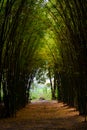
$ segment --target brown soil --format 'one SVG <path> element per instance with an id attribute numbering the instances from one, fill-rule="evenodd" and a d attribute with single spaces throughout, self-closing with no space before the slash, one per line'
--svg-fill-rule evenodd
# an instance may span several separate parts
<path id="1" fill-rule="evenodd" d="M 24 108 L 18 112 L 15 118 L 1 119 L 0 122 L 0 130 L 87 130 L 87 123 L 84 122 L 84 117 L 79 116 L 78 110 L 77 112 L 75 109 L 76 108 L 71 108 L 68 106 L 62 103 L 57 103 L 57 101 L 36 101 L 38 102 L 33 102 L 30 104 L 29 104 Z"/>

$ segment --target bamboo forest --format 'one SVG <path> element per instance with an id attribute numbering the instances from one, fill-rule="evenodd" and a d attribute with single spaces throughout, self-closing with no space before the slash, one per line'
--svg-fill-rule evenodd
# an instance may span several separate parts
<path id="1" fill-rule="evenodd" d="M 80 116 L 86 116 L 87 112 L 87 11 L 87 0 L 0 0 L 0 120 L 14 118 L 20 110 L 25 109 L 27 105 L 31 105 L 32 100 L 35 99 L 35 94 L 37 94 L 38 100 L 45 102 L 45 99 L 50 101 L 57 102 L 56 105 L 61 104 L 61 103 L 66 104 L 71 108 L 75 108 L 78 112 Z M 41 87 L 43 89 L 44 93 L 40 95 L 41 91 L 40 92 Z M 2 128 L 0 125 L 0 130 L 6 130 L 8 129 Z M 40 130 L 48 130 L 50 129 L 44 128 Z M 33 128 L 31 129 L 22 129 L 25 130 L 34 130 Z M 8 130 L 16 130 L 11 128 L 9 128 Z M 49 95 L 44 95 L 45 92 Z M 62 128 L 57 130 L 64 130 Z M 37 87 L 35 85 L 37 81 Z M 38 130 L 40 129 L 38 128 L 35 129 Z M 31 114 L 32 108 L 30 112 Z M 83 129 L 86 130 L 87 128 Z M 69 129 L 64 129 L 65 130 Z"/>

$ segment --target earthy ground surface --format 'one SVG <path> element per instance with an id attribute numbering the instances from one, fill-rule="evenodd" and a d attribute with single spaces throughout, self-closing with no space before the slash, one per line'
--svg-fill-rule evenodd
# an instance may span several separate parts
<path id="1" fill-rule="evenodd" d="M 87 130 L 87 123 L 84 122 L 84 117 L 80 117 L 78 112 L 74 110 L 76 109 L 75 108 L 71 108 L 66 105 L 61 103 L 57 103 L 56 101 L 36 101 L 38 102 L 33 102 L 18 112 L 15 118 L 1 119 L 0 120 L 0 130 Z"/>

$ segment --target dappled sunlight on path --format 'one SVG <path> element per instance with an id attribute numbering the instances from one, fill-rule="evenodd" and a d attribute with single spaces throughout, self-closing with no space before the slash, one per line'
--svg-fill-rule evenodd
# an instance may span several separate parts
<path id="1" fill-rule="evenodd" d="M 15 118 L 3 119 L 0 120 L 0 130 L 82 130 L 82 129 L 84 125 L 84 130 L 86 130 L 86 123 L 83 123 L 84 119 L 84 118 L 79 116 L 79 113 L 74 109 L 76 108 L 71 108 L 66 105 L 62 103 L 57 103 L 57 101 L 45 101 L 45 100 L 43 101 L 31 102 L 31 104 L 29 104 L 24 108 L 18 112 Z M 79 129 L 80 124 L 81 126 Z"/>

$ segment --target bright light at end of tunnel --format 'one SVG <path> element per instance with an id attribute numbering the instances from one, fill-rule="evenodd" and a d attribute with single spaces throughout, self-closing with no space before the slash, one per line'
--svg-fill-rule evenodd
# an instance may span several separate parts
<path id="1" fill-rule="evenodd" d="M 44 0 L 44 2 L 48 2 L 50 0 Z"/>

